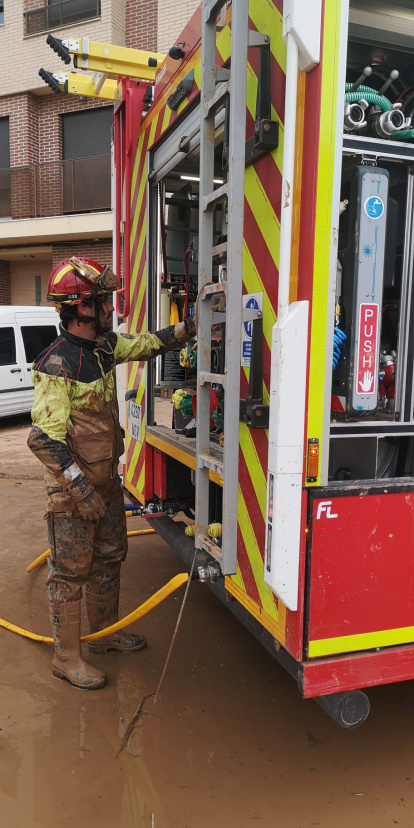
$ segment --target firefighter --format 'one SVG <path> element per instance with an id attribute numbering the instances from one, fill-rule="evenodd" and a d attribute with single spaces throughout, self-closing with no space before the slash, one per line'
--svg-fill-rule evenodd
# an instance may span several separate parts
<path id="1" fill-rule="evenodd" d="M 61 319 L 61 334 L 34 361 L 32 373 L 35 392 L 28 446 L 44 465 L 47 494 L 47 519 L 50 551 L 47 583 L 52 631 L 55 645 L 52 667 L 53 675 L 81 689 L 98 689 L 106 683 L 105 674 L 87 663 L 82 657 L 80 645 L 80 626 L 82 586 L 86 585 L 86 606 L 91 633 L 104 629 L 117 621 L 121 564 L 127 553 L 126 521 L 118 465 L 119 458 L 124 451 L 122 431 L 119 423 L 115 371 L 116 364 L 150 359 L 185 344 L 196 333 L 196 315 L 158 332 L 131 335 L 112 332 L 112 293 L 120 284 L 108 266 L 103 267 L 91 259 L 73 257 L 62 261 L 54 267 L 49 278 L 47 299 L 55 304 Z M 120 632 L 89 643 L 89 652 L 102 653 L 112 649 L 127 653 L 142 649 L 146 644 L 144 636 Z"/>

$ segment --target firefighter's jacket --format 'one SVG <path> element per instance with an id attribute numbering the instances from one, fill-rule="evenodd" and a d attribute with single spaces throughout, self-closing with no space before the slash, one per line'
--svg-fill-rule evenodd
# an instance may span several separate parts
<path id="1" fill-rule="evenodd" d="M 124 450 L 122 432 L 119 424 L 116 388 L 115 365 L 132 360 L 137 361 L 146 360 L 174 347 L 174 327 L 153 334 L 143 333 L 134 336 L 112 332 L 91 341 L 72 335 L 62 328 L 60 336 L 36 358 L 32 368 L 32 377 L 35 389 L 32 417 L 33 426 L 28 439 L 28 445 L 45 466 L 45 479 L 48 497 L 47 510 L 76 514 L 76 502 L 92 485 L 106 502 L 118 496 L 120 489 L 118 462 Z"/>

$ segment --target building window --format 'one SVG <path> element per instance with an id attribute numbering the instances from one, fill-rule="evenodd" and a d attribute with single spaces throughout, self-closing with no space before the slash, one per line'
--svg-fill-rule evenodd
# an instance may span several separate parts
<path id="1" fill-rule="evenodd" d="M 23 13 L 25 24 L 25 35 L 37 34 L 39 32 L 45 32 L 51 29 L 59 29 L 63 26 L 72 26 L 85 20 L 93 20 L 101 16 L 101 4 L 100 0 L 49 0 L 47 5 Z"/>
<path id="2" fill-rule="evenodd" d="M 9 139 L 9 117 L 1 117 L 0 120 L 0 218 L 10 217 L 11 213 L 11 193 L 10 162 Z"/>
<path id="3" fill-rule="evenodd" d="M 0 117 L 0 169 L 10 168 L 9 132 L 9 117 Z"/>
<path id="4" fill-rule="evenodd" d="M 62 146 L 64 197 L 63 211 L 66 213 L 73 212 L 107 210 L 111 208 L 111 131 L 113 119 L 113 108 L 108 106 L 62 115 Z"/>
<path id="5" fill-rule="evenodd" d="M 41 275 L 35 275 L 35 302 L 36 306 L 40 306 L 41 304 Z"/>
<path id="6" fill-rule="evenodd" d="M 25 29 L 25 36 L 30 35 L 56 28 L 59 28 L 76 24 L 85 20 L 89 20 L 99 18 L 101 14 L 101 7 L 100 0 L 48 0 L 47 5 L 25 12 L 24 11 Z"/>
<path id="7" fill-rule="evenodd" d="M 4 23 L 4 4 L 3 0 L 0 0 L 0 25 L 3 25 Z"/>

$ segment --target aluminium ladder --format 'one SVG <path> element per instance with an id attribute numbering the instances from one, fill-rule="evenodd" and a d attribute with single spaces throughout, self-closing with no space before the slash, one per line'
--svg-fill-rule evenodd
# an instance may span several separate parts
<path id="1" fill-rule="evenodd" d="M 223 575 L 235 574 L 237 566 L 237 534 L 240 386 L 240 341 L 242 320 L 242 271 L 245 153 L 247 54 L 249 40 L 248 17 L 248 0 L 233 0 L 231 23 L 231 70 L 216 66 L 216 30 L 225 22 L 226 0 L 202 0 L 201 114 L 200 151 L 199 290 L 197 364 L 197 384 L 196 491 L 196 524 L 195 547 L 206 551 L 219 561 Z M 212 285 L 214 208 L 220 201 L 227 210 L 227 281 Z M 214 191 L 214 141 L 216 112 L 227 105 L 228 119 L 228 177 L 226 183 Z M 212 384 L 222 386 L 224 393 L 224 442 L 222 463 L 210 454 L 210 392 Z M 208 536 L 209 510 L 209 470 L 221 474 L 223 482 L 222 547 L 217 546 Z M 225 364 L 224 375 L 211 373 L 211 325 L 218 322 L 225 323 Z M 224 313 L 215 313 L 212 307 L 214 298 L 222 294 L 226 295 L 226 309 Z M 216 26 L 217 16 L 221 10 L 220 25 Z"/>

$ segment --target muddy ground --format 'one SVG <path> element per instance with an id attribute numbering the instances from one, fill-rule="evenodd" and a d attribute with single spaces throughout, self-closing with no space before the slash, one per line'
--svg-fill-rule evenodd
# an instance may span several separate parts
<path id="1" fill-rule="evenodd" d="M 116 758 L 125 730 L 143 694 L 154 693 L 163 667 L 182 598 L 182 590 L 134 626 L 148 637 L 148 649 L 130 656 L 112 653 L 90 659 L 108 672 L 108 686 L 96 692 L 79 691 L 50 676 L 51 646 L 33 642 L 0 628 L 1 680 L 0 705 L 0 828 L 211 828 L 311 828 L 386 828 L 414 826 L 414 687 L 412 681 L 370 690 L 371 716 L 359 730 L 342 732 L 313 701 L 300 701 L 292 679 L 202 585 L 193 581 L 159 702 L 148 701 L 126 749 Z M 28 576 L 24 568 L 47 547 L 41 467 L 25 448 L 28 419 L 0 422 L 0 499 L 2 524 L 0 585 L 1 617 L 41 634 L 50 635 L 45 589 L 45 566 Z M 128 613 L 184 567 L 157 535 L 130 539 L 129 556 L 124 566 L 120 613 Z M 128 528 L 139 528 L 144 522 L 131 518 Z"/>

